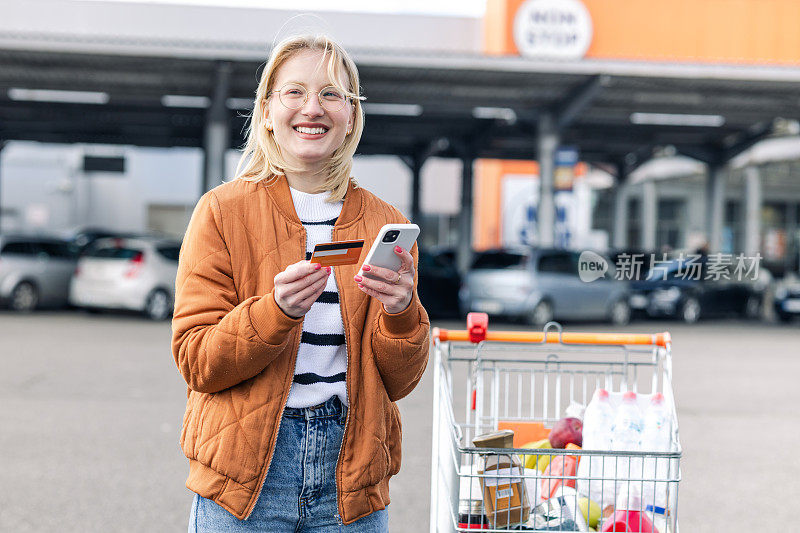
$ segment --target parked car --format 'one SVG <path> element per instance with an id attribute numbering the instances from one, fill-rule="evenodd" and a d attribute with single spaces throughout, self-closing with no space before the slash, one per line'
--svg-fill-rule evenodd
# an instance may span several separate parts
<path id="1" fill-rule="evenodd" d="M 140 311 L 153 320 L 165 320 L 172 315 L 174 300 L 174 291 L 180 245 L 179 241 L 156 238 L 137 237 L 133 238 L 107 238 L 97 240 L 80 255 L 70 288 L 70 302 L 75 306 L 91 310 L 102 309 L 122 309 Z"/>
<path id="2" fill-rule="evenodd" d="M 776 285 L 774 295 L 773 308 L 778 319 L 783 322 L 788 322 L 797 317 L 800 317 L 800 280 L 797 276 L 789 275 Z"/>
<path id="3" fill-rule="evenodd" d="M 497 315 L 522 318 L 532 325 L 541 326 L 554 319 L 563 320 L 575 319 L 608 320 L 617 325 L 626 324 L 630 318 L 628 283 L 614 279 L 613 265 L 609 264 L 610 269 L 602 278 L 587 282 L 581 280 L 578 271 L 579 254 L 572 251 L 553 249 L 504 249 L 484 252 L 477 255 L 460 291 L 460 301 L 465 312 L 476 311 Z"/>
<path id="4" fill-rule="evenodd" d="M 16 235 L 0 235 L 0 301 L 12 309 L 22 312 L 30 312 L 40 307 L 55 307 L 67 305 L 68 300 L 69 283 L 77 261 L 77 255 L 67 241 L 51 237 Z"/>
<path id="5" fill-rule="evenodd" d="M 645 280 L 632 282 L 630 302 L 632 310 L 642 312 L 652 317 L 675 317 L 692 324 L 702 318 L 736 315 L 744 317 L 755 318 L 759 317 L 762 309 L 763 295 L 756 284 L 743 280 L 737 280 L 727 266 L 718 267 L 719 274 L 709 277 L 707 261 L 699 261 L 694 268 L 689 260 L 677 259 L 652 267 Z"/>
<path id="6" fill-rule="evenodd" d="M 418 269 L 418 291 L 420 299 L 430 318 L 457 318 L 459 314 L 459 306 L 458 295 L 461 282 L 460 276 L 454 262 L 452 252 L 448 250 L 420 249 Z"/>

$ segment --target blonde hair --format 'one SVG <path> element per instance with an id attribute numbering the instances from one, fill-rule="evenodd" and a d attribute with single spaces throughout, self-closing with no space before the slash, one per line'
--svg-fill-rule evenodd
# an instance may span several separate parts
<path id="1" fill-rule="evenodd" d="M 364 99 L 360 94 L 359 75 L 355 63 L 340 45 L 325 35 L 298 35 L 283 40 L 274 47 L 262 74 L 257 90 L 252 114 L 249 121 L 247 140 L 237 167 L 234 179 L 256 182 L 264 180 L 273 181 L 288 171 L 298 171 L 286 162 L 272 132 L 267 130 L 264 124 L 264 112 L 267 101 L 273 90 L 278 70 L 289 58 L 302 51 L 320 51 L 323 55 L 323 61 L 327 60 L 327 74 L 336 87 L 344 92 L 352 103 L 354 111 L 354 120 L 352 130 L 340 147 L 335 150 L 323 168 L 327 178 L 321 187 L 321 191 L 331 191 L 329 202 L 342 201 L 348 189 L 354 154 L 362 134 L 364 122 L 363 110 L 360 101 Z M 338 70 L 339 65 L 343 67 L 347 80 L 340 80 Z"/>

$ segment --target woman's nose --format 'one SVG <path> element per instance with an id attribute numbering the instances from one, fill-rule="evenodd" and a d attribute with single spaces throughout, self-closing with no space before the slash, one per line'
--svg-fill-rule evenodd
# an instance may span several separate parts
<path id="1" fill-rule="evenodd" d="M 306 101 L 301 110 L 304 115 L 311 116 L 322 116 L 325 112 L 320 103 L 318 95 L 316 94 L 309 93 Z"/>

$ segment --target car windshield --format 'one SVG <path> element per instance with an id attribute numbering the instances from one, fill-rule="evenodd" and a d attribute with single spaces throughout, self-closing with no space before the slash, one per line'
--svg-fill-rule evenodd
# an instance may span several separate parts
<path id="1" fill-rule="evenodd" d="M 142 251 L 136 249 L 116 247 L 101 247 L 99 248 L 90 248 L 84 255 L 84 257 L 114 259 L 132 259 Z"/>
<path id="2" fill-rule="evenodd" d="M 523 254 L 511 252 L 487 252 L 479 255 L 475 260 L 472 267 L 474 269 L 524 269 L 528 261 L 528 256 Z"/>

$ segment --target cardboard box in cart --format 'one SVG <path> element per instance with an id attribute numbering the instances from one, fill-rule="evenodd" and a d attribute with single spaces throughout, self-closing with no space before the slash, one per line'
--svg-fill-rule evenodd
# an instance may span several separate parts
<path id="1" fill-rule="evenodd" d="M 524 523 L 528 520 L 530 509 L 519 460 L 514 454 L 485 456 L 483 470 L 479 471 L 486 515 L 493 527 L 507 526 Z"/>

